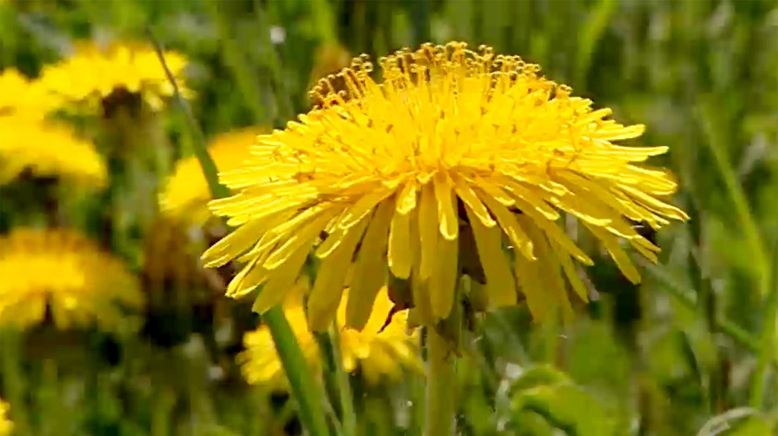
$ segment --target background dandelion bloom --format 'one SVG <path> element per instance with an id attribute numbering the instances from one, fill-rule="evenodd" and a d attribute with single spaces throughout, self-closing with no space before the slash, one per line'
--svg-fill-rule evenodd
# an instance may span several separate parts
<path id="1" fill-rule="evenodd" d="M 196 157 L 192 156 L 178 161 L 172 174 L 168 179 L 159 198 L 162 212 L 181 221 L 201 225 L 212 215 L 206 206 L 211 196 L 203 171 Z M 267 130 L 262 128 L 247 128 L 233 131 L 216 136 L 211 143 L 208 150 L 216 165 L 218 170 L 224 172 L 239 168 L 250 156 L 250 147 L 256 140 L 257 135 Z"/>
<path id="2" fill-rule="evenodd" d="M 12 423 L 7 416 L 9 408 L 8 404 L 1 400 L 0 401 L 0 436 L 6 436 L 10 435 L 13 428 Z"/>
<path id="3" fill-rule="evenodd" d="M 140 96 L 153 109 L 159 109 L 163 107 L 165 99 L 173 96 L 174 90 L 168 79 L 153 47 L 147 44 L 132 42 L 116 42 L 103 46 L 90 42 L 79 42 L 72 56 L 56 64 L 44 67 L 41 80 L 45 87 L 66 102 L 75 105 L 86 105 L 95 109 L 100 101 L 119 91 Z M 164 52 L 166 62 L 185 96 L 191 93 L 185 88 L 184 71 L 188 60 L 182 55 L 173 51 Z"/>
<path id="4" fill-rule="evenodd" d="M 61 103 L 59 99 L 45 88 L 38 80 L 30 80 L 13 68 L 9 68 L 0 72 L 0 113 L 0 117 L 11 116 L 29 118 L 36 120 L 42 120 L 49 112 L 58 108 Z"/>
<path id="5" fill-rule="evenodd" d="M 237 194 L 211 203 L 213 211 L 237 229 L 203 254 L 209 267 L 237 258 L 246 264 L 228 286 L 228 295 L 240 296 L 264 284 L 254 307 L 261 312 L 279 303 L 298 276 L 312 247 L 320 261 L 308 308 L 313 326 L 326 326 L 338 307 L 344 284 L 350 287 L 345 324 L 361 329 L 368 321 L 376 294 L 387 282 L 389 275 L 410 281 L 409 304 L 423 323 L 431 324 L 448 316 L 455 301 L 460 233 L 472 233 L 485 279 L 489 307 L 516 304 L 521 292 L 536 320 L 554 313 L 571 311 L 565 281 L 583 301 L 588 297 L 572 261 L 592 265 L 592 260 L 563 231 L 561 213 L 572 215 L 601 242 L 626 277 L 635 283 L 641 278 L 619 243 L 623 239 L 644 256 L 655 261 L 658 248 L 631 227 L 627 219 L 646 223 L 655 229 L 687 217 L 683 211 L 664 202 L 677 188 L 667 171 L 640 165 L 649 157 L 667 152 L 667 147 L 626 147 L 613 142 L 641 136 L 643 125 L 625 126 L 609 119 L 610 109 L 593 110 L 591 100 L 572 96 L 569 88 L 540 76 L 538 66 L 526 63 L 516 56 L 495 55 L 487 46 L 474 51 L 455 41 L 444 46 L 424 45 L 416 51 L 402 50 L 380 60 L 383 83 L 371 79 L 372 64 L 363 57 L 354 60 L 351 67 L 323 80 L 312 92 L 321 104 L 283 129 L 260 137 L 245 167 L 222 175 L 222 181 Z"/>
<path id="6" fill-rule="evenodd" d="M 128 327 L 131 320 L 120 305 L 128 309 L 137 309 L 143 305 L 143 297 L 135 279 L 119 260 L 104 252 L 84 236 L 74 231 L 61 229 L 53 230 L 17 229 L 0 240 L 0 308 L 0 326 L 13 326 L 22 328 L 41 322 L 47 314 L 47 305 L 54 324 L 60 329 L 95 324 L 107 330 L 120 330 Z"/>
<path id="7" fill-rule="evenodd" d="M 101 155 L 97 153 L 92 143 L 77 137 L 71 128 L 63 124 L 36 120 L 25 117 L 14 116 L 0 117 L 0 184 L 9 183 L 27 169 L 36 177 L 56 177 L 85 186 L 94 187 L 103 187 L 107 178 L 106 165 Z"/>
<path id="8" fill-rule="evenodd" d="M 392 303 L 387 294 L 386 289 L 382 289 L 377 295 L 374 309 L 366 327 L 361 331 L 344 328 L 346 307 L 343 303 L 338 311 L 338 321 L 341 357 L 344 369 L 348 372 L 355 372 L 358 368 L 369 384 L 375 384 L 381 382 L 382 378 L 395 379 L 401 376 L 403 368 L 421 371 L 421 365 L 416 347 L 417 335 L 414 333 L 409 335 L 407 321 L 408 311 L 399 311 L 386 323 L 392 307 Z M 275 387 L 285 386 L 284 373 L 268 327 L 262 326 L 255 331 L 246 334 L 244 340 L 246 350 L 237 357 L 242 366 L 242 371 L 248 382 L 253 384 L 268 383 Z M 320 353 L 317 342 L 309 327 L 301 298 L 291 299 L 285 307 L 285 314 L 309 364 L 317 368 L 321 368 Z"/>

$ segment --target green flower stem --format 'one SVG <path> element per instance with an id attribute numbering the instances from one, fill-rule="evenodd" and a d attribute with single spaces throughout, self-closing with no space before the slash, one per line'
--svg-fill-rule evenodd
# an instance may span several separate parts
<path id="1" fill-rule="evenodd" d="M 309 434 L 313 436 L 327 436 L 329 432 L 323 412 L 322 402 L 323 396 L 318 387 L 305 360 L 301 349 L 280 306 L 276 306 L 265 313 L 262 317 L 270 330 L 275 345 L 299 408 L 299 413 L 302 424 Z M 223 198 L 230 194 L 229 190 L 218 181 L 217 168 L 207 149 L 204 136 L 195 120 L 190 107 L 182 97 L 177 84 L 165 61 L 163 51 L 160 45 L 148 27 L 147 33 L 155 48 L 158 57 L 167 77 L 174 89 L 175 98 L 185 114 L 194 139 L 194 150 L 208 184 L 211 194 L 213 198 Z"/>
<path id="2" fill-rule="evenodd" d="M 456 356 L 446 340 L 436 332 L 434 328 L 428 328 L 426 337 L 427 357 L 427 374 L 425 432 L 425 436 L 446 436 L 455 434 L 454 417 L 456 400 L 455 395 L 456 378 L 455 373 L 455 364 Z"/>
<path id="3" fill-rule="evenodd" d="M 280 306 L 275 306 L 262 315 L 262 319 L 269 328 L 276 348 L 286 372 L 292 391 L 295 395 L 300 409 L 300 418 L 311 436 L 328 435 L 329 433 L 323 412 L 323 406 L 320 401 L 322 397 L 318 390 L 318 385 L 313 378 L 300 348 Z"/>
<path id="4" fill-rule="evenodd" d="M 23 436 L 31 434 L 31 429 L 29 428 L 28 417 L 25 398 L 25 381 L 21 366 L 22 357 L 20 352 L 21 342 L 21 335 L 18 331 L 11 329 L 0 331 L 0 366 L 0 372 L 4 385 L 4 398 L 9 404 L 11 409 L 9 413 L 10 417 L 14 423 L 15 435 Z"/>
<path id="5" fill-rule="evenodd" d="M 349 374 L 345 370 L 342 355 L 339 331 L 334 321 L 332 326 L 327 332 L 315 334 L 321 353 L 321 357 L 324 363 L 323 377 L 325 384 L 326 395 L 329 400 L 328 406 L 332 409 L 332 423 L 335 427 L 335 433 L 341 436 L 354 436 L 356 432 L 356 416 L 354 411 L 353 394 L 349 380 Z M 331 404 L 335 402 L 340 406 L 338 410 Z"/>
<path id="6" fill-rule="evenodd" d="M 337 381 L 342 419 L 342 432 L 343 436 L 352 436 L 356 435 L 356 416 L 353 401 L 353 395 L 349 379 L 349 375 L 346 371 L 343 364 L 343 357 L 339 332 L 337 325 L 333 323 L 333 325 L 330 330 L 330 340 L 332 347 L 333 363 L 335 376 Z"/>

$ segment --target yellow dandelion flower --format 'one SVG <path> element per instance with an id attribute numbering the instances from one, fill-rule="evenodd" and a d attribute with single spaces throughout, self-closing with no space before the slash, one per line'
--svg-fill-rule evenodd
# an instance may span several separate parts
<path id="1" fill-rule="evenodd" d="M 12 68 L 0 72 L 0 113 L 0 117 L 12 116 L 29 118 L 41 120 L 51 111 L 57 108 L 60 104 L 59 99 L 51 93 L 38 81 L 30 80 L 16 70 Z"/>
<path id="2" fill-rule="evenodd" d="M 13 428 L 13 424 L 8 417 L 9 408 L 8 404 L 1 400 L 0 401 L 0 436 L 6 436 L 10 435 Z"/>
<path id="3" fill-rule="evenodd" d="M 160 196 L 160 209 L 167 215 L 183 221 L 201 225 L 211 216 L 207 204 L 211 197 L 208 185 L 197 158 L 193 156 L 178 161 L 172 174 L 167 181 L 164 189 Z M 218 169 L 223 172 L 238 169 L 250 156 L 250 147 L 256 140 L 257 135 L 268 130 L 260 128 L 246 128 L 218 135 L 210 144 L 209 151 Z"/>
<path id="4" fill-rule="evenodd" d="M 377 295 L 374 310 L 365 328 L 359 331 L 344 327 L 346 315 L 346 308 L 343 304 L 338 310 L 338 322 L 343 366 L 346 371 L 353 372 L 359 369 L 369 384 L 376 384 L 384 378 L 395 379 L 401 375 L 404 368 L 421 372 L 421 367 L 416 346 L 417 334 L 408 334 L 407 319 L 408 311 L 400 311 L 392 315 L 390 322 L 386 323 L 393 306 L 384 287 Z M 245 377 L 249 383 L 256 384 L 268 383 L 276 387 L 286 386 L 283 368 L 275 349 L 272 337 L 268 328 L 263 326 L 256 331 L 247 333 L 244 338 L 246 350 L 238 356 Z M 315 338 L 309 328 L 303 306 L 299 298 L 288 303 L 285 307 L 285 314 L 308 363 L 317 370 L 321 369 L 320 352 Z"/>
<path id="5" fill-rule="evenodd" d="M 327 325 L 340 301 L 344 284 L 351 288 L 347 309 L 347 325 L 359 328 L 367 324 L 376 294 L 392 275 L 409 283 L 409 302 L 422 322 L 429 325 L 450 315 L 459 276 L 460 234 L 474 239 L 476 255 L 484 272 L 489 307 L 517 304 L 520 292 L 536 320 L 557 312 L 571 313 L 566 284 L 584 301 L 588 297 L 573 262 L 591 265 L 592 261 L 564 231 L 562 212 L 574 217 L 600 241 L 626 277 L 637 283 L 641 278 L 619 242 L 624 239 L 639 253 L 654 261 L 659 248 L 636 232 L 627 220 L 644 222 L 656 229 L 688 215 L 665 201 L 677 188 L 669 172 L 641 164 L 650 157 L 667 152 L 667 147 L 631 147 L 614 143 L 642 135 L 644 125 L 624 126 L 609 118 L 611 109 L 593 109 L 591 100 L 572 96 L 570 88 L 540 76 L 538 65 L 528 64 L 516 56 L 495 55 L 489 46 L 474 51 L 455 41 L 443 46 L 424 45 L 416 51 L 402 50 L 381 59 L 382 84 L 369 77 L 373 67 L 364 56 L 354 60 L 351 67 L 323 80 L 312 92 L 321 104 L 285 128 L 259 138 L 245 167 L 222 175 L 222 180 L 236 195 L 211 202 L 212 210 L 237 228 L 203 254 L 208 266 L 217 266 L 236 258 L 246 264 L 228 286 L 228 295 L 239 296 L 263 285 L 254 307 L 261 312 L 279 303 L 298 275 L 311 249 L 320 261 L 308 308 L 313 326 Z"/>
<path id="6" fill-rule="evenodd" d="M 77 137 L 71 129 L 65 125 L 22 117 L 0 117 L 0 185 L 10 182 L 25 171 L 29 171 L 34 175 L 40 177 L 57 177 L 86 186 L 99 187 L 105 185 L 107 174 L 105 162 L 95 149 L 93 144 Z"/>
<path id="7" fill-rule="evenodd" d="M 136 279 L 118 259 L 103 251 L 83 235 L 73 231 L 61 229 L 52 230 L 18 229 L 0 240 L 0 326 L 13 326 L 22 328 L 41 322 L 48 314 L 59 329 L 95 324 L 108 330 L 120 330 L 131 327 L 132 318 L 125 314 L 125 309 L 136 309 L 142 306 L 143 298 Z"/>
<path id="8" fill-rule="evenodd" d="M 158 110 L 163 107 L 165 99 L 173 96 L 174 90 L 168 79 L 153 47 L 146 44 L 130 42 L 115 43 L 105 46 L 100 46 L 91 42 L 83 42 L 76 45 L 76 50 L 72 56 L 56 64 L 44 67 L 41 79 L 42 83 L 53 93 L 63 98 L 66 102 L 78 105 L 85 104 L 89 107 L 96 108 L 100 102 L 117 93 L 122 92 L 140 96 L 152 109 Z M 164 55 L 169 68 L 186 95 L 191 94 L 185 89 L 184 70 L 188 61 L 182 54 L 172 51 L 166 51 Z"/>

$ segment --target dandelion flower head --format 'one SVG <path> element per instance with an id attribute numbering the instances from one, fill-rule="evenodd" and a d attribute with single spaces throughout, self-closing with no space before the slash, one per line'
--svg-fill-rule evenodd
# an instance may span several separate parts
<path id="1" fill-rule="evenodd" d="M 185 222 L 201 225 L 211 216 L 207 204 L 211 197 L 208 185 L 199 163 L 195 155 L 178 161 L 160 196 L 160 208 L 167 215 Z M 257 135 L 267 131 L 261 128 L 244 128 L 216 136 L 209 146 L 209 152 L 219 171 L 226 172 L 239 168 L 250 156 L 250 146 L 255 142 Z"/>
<path id="2" fill-rule="evenodd" d="M 137 282 L 120 260 L 103 251 L 83 235 L 74 231 L 61 229 L 42 230 L 32 229 L 16 229 L 10 234 L 0 238 L 0 300 L 0 326 L 11 326 L 23 328 L 42 322 L 49 313 L 56 328 L 65 329 L 95 324 L 106 330 L 118 331 L 133 327 L 134 321 L 127 311 L 141 307 L 143 303 L 143 298 Z"/>
<path id="3" fill-rule="evenodd" d="M 241 296 L 262 285 L 254 307 L 261 312 L 280 302 L 300 273 L 311 249 L 318 260 L 316 278 L 307 306 L 312 325 L 323 327 L 333 318 L 345 283 L 350 289 L 346 312 L 346 325 L 359 328 L 367 324 L 377 293 L 392 277 L 406 281 L 410 290 L 404 302 L 422 323 L 430 325 L 449 316 L 455 301 L 461 240 L 470 235 L 475 242 L 475 254 L 483 270 L 488 308 L 516 304 L 523 298 L 535 319 L 572 312 L 567 287 L 584 300 L 588 297 L 574 264 L 592 265 L 592 259 L 564 232 L 562 214 L 572 216 L 600 242 L 627 278 L 636 283 L 641 277 L 619 241 L 624 240 L 637 252 L 654 261 L 659 248 L 635 231 L 628 220 L 643 222 L 656 229 L 688 216 L 666 201 L 677 187 L 668 171 L 643 165 L 647 158 L 667 152 L 667 147 L 636 147 L 616 144 L 642 135 L 644 125 L 622 125 L 610 119 L 611 109 L 594 109 L 592 101 L 571 95 L 571 89 L 541 76 L 537 65 L 526 63 L 517 56 L 496 55 L 491 48 L 469 49 L 465 43 L 454 42 L 441 46 L 426 44 L 414 51 L 404 49 L 379 60 L 382 80 L 372 79 L 373 64 L 364 57 L 353 60 L 351 67 L 322 80 L 312 92 L 319 105 L 285 128 L 259 138 L 245 167 L 222 175 L 222 180 L 236 195 L 211 202 L 212 210 L 237 228 L 203 254 L 207 265 L 216 266 L 236 258 L 245 264 L 228 286 L 228 295 Z"/>
<path id="4" fill-rule="evenodd" d="M 8 404 L 0 399 L 0 436 L 6 436 L 10 435 L 13 428 L 13 424 L 7 416 L 8 414 L 9 408 Z"/>
<path id="5" fill-rule="evenodd" d="M 59 99 L 51 93 L 37 80 L 30 80 L 15 69 L 9 68 L 0 72 L 0 113 L 0 118 L 9 117 L 21 117 L 41 120 L 50 112 L 56 109 L 60 103 Z"/>
<path id="6" fill-rule="evenodd" d="M 91 42 L 81 42 L 76 45 L 73 55 L 56 64 L 44 67 L 41 80 L 49 90 L 69 103 L 77 106 L 84 105 L 93 109 L 99 107 L 99 103 L 112 96 L 127 93 L 131 95 L 139 95 L 153 110 L 160 110 L 164 105 L 166 100 L 174 95 L 174 88 L 169 81 L 153 47 L 147 44 L 132 42 L 115 42 L 104 46 Z M 185 95 L 191 94 L 185 87 L 184 70 L 188 61 L 181 53 L 167 50 L 164 54 L 167 65 Z"/>
<path id="7" fill-rule="evenodd" d="M 396 312 L 389 318 L 392 305 L 385 288 L 377 294 L 374 310 L 366 326 L 361 332 L 344 327 L 346 307 L 342 304 L 338 311 L 337 324 L 339 328 L 340 348 L 343 366 L 346 371 L 352 373 L 358 370 L 368 383 L 376 384 L 383 380 L 395 380 L 403 374 L 403 369 L 421 371 L 421 366 L 416 345 L 417 333 L 408 334 L 407 318 L 408 310 Z M 246 350 L 239 355 L 238 359 L 242 366 L 242 371 L 249 384 L 269 384 L 276 388 L 285 386 L 283 367 L 277 354 L 269 329 L 264 325 L 255 331 L 247 333 L 244 338 Z M 307 360 L 312 367 L 321 368 L 320 351 L 316 340 L 306 320 L 306 314 L 300 298 L 290 298 L 285 306 L 285 314 Z"/>
<path id="8" fill-rule="evenodd" d="M 82 186 L 97 187 L 104 186 L 107 178 L 106 166 L 102 157 L 95 149 L 93 144 L 76 136 L 72 129 L 65 125 L 53 122 L 33 119 L 27 117 L 9 116 L 0 118 L 0 185 L 10 182 L 26 171 L 37 177 L 56 177 Z"/>

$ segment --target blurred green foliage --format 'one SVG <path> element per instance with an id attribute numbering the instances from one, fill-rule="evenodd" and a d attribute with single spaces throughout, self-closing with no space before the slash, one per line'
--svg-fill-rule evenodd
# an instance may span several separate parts
<path id="1" fill-rule="evenodd" d="M 533 325 L 524 310 L 501 311 L 486 317 L 459 368 L 459 427 L 462 434 L 579 435 L 773 434 L 778 416 L 775 333 L 776 253 L 778 234 L 778 11 L 777 1 L 559 0 L 417 0 L 379 1 L 357 0 L 13 0 L 0 3 L 0 67 L 16 67 L 34 78 L 44 64 L 58 59 L 77 38 L 145 39 L 148 26 L 165 46 L 185 53 L 191 60 L 188 76 L 197 97 L 192 103 L 196 118 L 207 135 L 251 124 L 281 127 L 309 105 L 306 92 L 315 77 L 341 68 L 343 53 L 381 55 L 398 47 L 456 39 L 493 46 L 498 52 L 518 54 L 543 66 L 546 75 L 614 110 L 616 120 L 648 125 L 642 144 L 671 146 L 663 162 L 678 175 L 682 188 L 678 200 L 693 218 L 657 236 L 663 249 L 660 266 L 644 265 L 645 284 L 632 287 L 605 261 L 590 270 L 597 297 L 572 325 Z M 0 397 L 9 398 L 19 434 L 52 435 L 280 434 L 298 431 L 291 401 L 243 382 L 233 362 L 241 331 L 257 323 L 246 304 L 226 301 L 195 279 L 177 287 L 162 305 L 151 308 L 143 337 L 117 339 L 95 331 L 45 342 L 34 332 L 3 335 Z M 422 379 L 410 376 L 405 384 L 377 390 L 354 383 L 359 434 L 416 434 Z M 164 150 L 151 175 L 163 178 L 175 157 L 192 154 L 183 115 L 172 106 L 164 118 Z M 144 239 L 161 237 L 153 228 L 146 234 L 129 234 L 114 247 L 142 274 Z M 91 199 L 74 203 L 72 223 L 94 234 L 100 231 L 88 217 Z M 0 204 L 0 226 L 5 230 L 19 221 L 8 203 Z"/>

